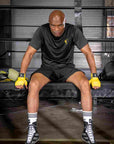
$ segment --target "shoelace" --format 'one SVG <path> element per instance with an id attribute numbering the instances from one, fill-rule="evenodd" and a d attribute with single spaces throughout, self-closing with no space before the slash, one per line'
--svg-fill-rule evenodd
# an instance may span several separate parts
<path id="1" fill-rule="evenodd" d="M 27 141 L 30 142 L 31 141 L 34 134 L 35 133 L 35 129 L 34 129 L 33 125 L 29 125 L 28 136 Z"/>
<path id="2" fill-rule="evenodd" d="M 87 128 L 88 134 L 90 138 L 91 141 L 94 142 L 94 139 L 93 132 L 91 124 L 89 124 Z"/>

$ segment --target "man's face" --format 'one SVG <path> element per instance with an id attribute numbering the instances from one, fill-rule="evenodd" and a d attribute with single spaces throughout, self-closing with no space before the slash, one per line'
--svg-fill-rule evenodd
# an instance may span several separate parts
<path id="1" fill-rule="evenodd" d="M 63 34 L 65 26 L 65 24 L 64 19 L 60 18 L 62 17 L 56 16 L 54 17 L 50 20 L 49 19 L 50 28 L 52 33 L 55 37 L 59 37 Z"/>

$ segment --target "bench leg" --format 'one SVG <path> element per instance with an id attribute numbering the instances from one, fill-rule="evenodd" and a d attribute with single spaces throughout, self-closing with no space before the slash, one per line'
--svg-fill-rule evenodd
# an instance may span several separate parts
<path id="1" fill-rule="evenodd" d="M 97 98 L 93 98 L 93 106 L 97 106 Z"/>

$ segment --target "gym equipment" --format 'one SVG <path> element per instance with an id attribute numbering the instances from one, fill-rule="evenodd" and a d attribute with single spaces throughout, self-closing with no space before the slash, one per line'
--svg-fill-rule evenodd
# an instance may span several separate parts
<path id="1" fill-rule="evenodd" d="M 14 69 L 10 68 L 9 67 L 8 72 L 2 71 L 0 71 L 0 81 L 3 81 L 1 82 L 6 81 L 12 81 L 10 80 L 15 81 L 16 81 L 19 75 L 19 72 Z"/>
<path id="2" fill-rule="evenodd" d="M 101 83 L 97 76 L 97 74 L 93 73 L 95 74 L 91 74 L 91 79 L 89 80 L 89 84 L 93 87 L 101 87 Z"/>
<path id="3" fill-rule="evenodd" d="M 99 79 L 101 80 L 112 81 L 113 80 L 114 82 L 114 61 L 112 61 L 108 62 L 104 67 L 103 70 L 99 75 Z"/>
<path id="4" fill-rule="evenodd" d="M 24 73 L 22 77 L 22 73 L 20 73 L 20 74 L 16 82 L 15 81 L 15 86 L 22 85 L 22 86 L 26 86 L 27 88 L 27 84 L 28 84 Z"/>
<path id="5" fill-rule="evenodd" d="M 14 69 L 10 68 L 9 70 L 8 68 L 8 78 L 12 80 L 12 81 L 16 81 L 19 75 L 19 72 Z"/>

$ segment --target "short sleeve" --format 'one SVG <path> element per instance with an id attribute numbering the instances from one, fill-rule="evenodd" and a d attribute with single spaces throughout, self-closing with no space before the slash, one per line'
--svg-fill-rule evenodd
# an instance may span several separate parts
<path id="1" fill-rule="evenodd" d="M 35 32 L 29 44 L 31 46 L 37 50 L 40 48 L 41 48 L 42 39 L 42 35 L 41 28 L 40 26 Z"/>
<path id="2" fill-rule="evenodd" d="M 87 43 L 88 45 L 88 41 L 87 40 L 81 31 L 78 27 L 74 27 L 74 31 L 73 40 L 78 49 L 79 49 L 83 48 Z"/>

